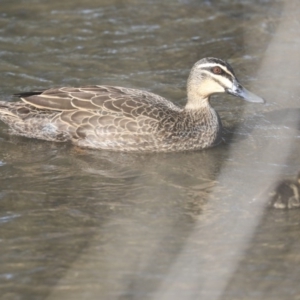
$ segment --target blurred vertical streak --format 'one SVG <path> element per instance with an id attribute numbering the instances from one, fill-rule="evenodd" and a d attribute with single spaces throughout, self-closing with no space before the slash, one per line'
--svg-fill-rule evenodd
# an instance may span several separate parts
<path id="1" fill-rule="evenodd" d="M 209 235 L 210 227 L 202 224 L 201 230 L 197 230 L 197 225 L 187 241 L 185 247 L 152 300 L 173 300 L 182 299 L 189 300 L 200 299 L 213 300 L 220 299 L 229 281 L 233 275 L 252 237 L 257 226 L 260 222 L 266 205 L 266 199 L 259 199 L 258 195 L 268 186 L 277 180 L 279 175 L 272 172 L 274 164 L 281 165 L 285 163 L 293 143 L 294 132 L 290 130 L 290 137 L 286 137 L 282 143 L 266 143 L 263 149 L 259 149 L 258 159 L 265 167 L 263 174 L 259 173 L 251 177 L 247 172 L 241 173 L 224 164 L 218 179 L 222 186 L 231 185 L 233 193 L 229 198 L 224 195 L 225 201 L 232 201 L 232 208 L 243 192 L 249 200 L 244 203 L 239 203 L 240 210 L 249 211 L 249 215 L 256 217 L 239 218 L 239 212 L 232 209 L 227 211 L 221 218 L 222 230 L 218 232 L 211 232 L 211 238 L 207 242 L 208 246 L 199 248 L 199 256 L 191 258 L 189 254 L 191 245 L 196 240 L 200 240 L 204 236 Z M 295 100 L 287 96 L 296 92 L 300 79 L 294 74 L 299 74 L 300 60 L 299 22 L 300 18 L 299 0 L 282 2 L 282 11 L 280 23 L 269 45 L 257 74 L 260 84 L 268 88 L 268 94 L 262 95 L 266 98 L 267 102 L 275 99 L 281 107 L 299 107 Z M 229 153 L 232 159 L 239 156 L 241 145 L 236 143 Z M 178 283 L 186 283 L 196 288 L 188 290 L 182 298 L 182 288 Z M 245 36 L 245 47 L 256 42 L 256 36 Z M 279 99 L 275 96 L 279 89 L 285 89 L 287 99 Z M 256 138 L 261 135 L 261 127 L 258 123 L 253 133 L 254 143 Z M 212 198 L 208 204 L 216 211 L 220 203 Z M 253 164 L 252 160 L 247 160 L 246 154 L 243 163 L 245 170 Z M 231 245 L 227 238 L 234 235 L 235 244 Z M 213 260 L 205 261 L 208 251 Z M 232 181 L 237 183 L 236 190 L 232 187 Z M 220 253 L 220 245 L 224 246 Z M 294 123 L 293 129 L 298 126 Z M 242 181 L 243 185 L 239 185 Z"/>

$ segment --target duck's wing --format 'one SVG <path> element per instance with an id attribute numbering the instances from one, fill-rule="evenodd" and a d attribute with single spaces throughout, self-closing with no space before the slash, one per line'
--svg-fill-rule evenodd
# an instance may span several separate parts
<path id="1" fill-rule="evenodd" d="M 111 144 L 114 140 L 123 144 L 125 143 L 130 144 L 143 143 L 153 138 L 153 133 L 160 131 L 162 127 L 167 128 L 174 116 L 174 112 L 181 110 L 169 101 L 157 95 L 144 91 L 120 87 L 102 86 L 87 86 L 89 87 L 74 88 L 66 87 L 39 92 L 27 93 L 18 95 L 25 103 L 26 107 L 32 107 L 30 118 L 24 117 L 24 119 L 39 119 L 44 115 L 49 115 L 48 122 L 53 124 L 58 127 L 59 132 L 66 132 L 70 133 L 73 139 L 84 140 L 87 146 L 103 148 L 106 147 L 103 143 Z"/>
<path id="2" fill-rule="evenodd" d="M 32 92 L 17 94 L 16 95 L 26 103 L 31 105 L 39 109 L 61 111 L 71 111 L 78 110 L 94 112 L 99 112 L 117 114 L 121 114 L 127 117 L 133 117 L 142 115 L 154 118 L 159 117 L 159 113 L 161 110 L 166 111 L 170 109 L 173 110 L 179 109 L 169 101 L 164 98 L 149 92 L 139 90 L 120 87 L 106 86 L 88 86 L 79 88 L 64 87 L 55 89 L 51 89 L 41 92 Z"/>

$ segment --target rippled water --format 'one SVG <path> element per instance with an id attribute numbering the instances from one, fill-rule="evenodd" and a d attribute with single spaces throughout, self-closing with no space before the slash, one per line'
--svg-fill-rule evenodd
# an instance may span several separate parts
<path id="1" fill-rule="evenodd" d="M 280 211 L 266 208 L 266 199 L 261 196 L 263 190 L 280 177 L 292 177 L 299 169 L 299 65 L 299 5 L 297 1 L 203 1 L 189 0 L 167 1 L 116 1 L 56 1 L 1 1 L 0 16 L 0 97 L 11 102 L 13 93 L 66 85 L 111 84 L 146 89 L 171 99 L 178 105 L 184 105 L 186 80 L 191 66 L 201 57 L 214 56 L 229 60 L 242 83 L 254 92 L 267 99 L 267 105 L 247 104 L 238 99 L 223 95 L 214 98 L 213 103 L 226 127 L 225 144 L 205 151 L 165 154 L 129 154 L 79 149 L 72 146 L 9 136 L 4 125 L 0 124 L 0 299 L 271 299 L 300 299 L 299 272 L 300 223 L 298 210 Z"/>

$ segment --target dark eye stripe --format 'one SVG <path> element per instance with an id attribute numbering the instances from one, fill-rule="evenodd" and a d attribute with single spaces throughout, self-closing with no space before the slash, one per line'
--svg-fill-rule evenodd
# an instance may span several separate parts
<path id="1" fill-rule="evenodd" d="M 232 75 L 229 74 L 221 68 L 222 72 L 218 75 L 225 77 L 231 81 L 232 81 Z M 205 70 L 215 75 L 217 74 L 212 73 L 211 69 L 213 68 L 210 67 L 204 67 L 206 68 L 202 68 Z"/>
<path id="2" fill-rule="evenodd" d="M 218 64 L 224 67 L 230 71 L 234 77 L 235 75 L 235 74 L 231 66 L 226 62 L 219 59 L 213 58 L 208 58 L 207 61 L 209 63 L 213 63 Z"/>

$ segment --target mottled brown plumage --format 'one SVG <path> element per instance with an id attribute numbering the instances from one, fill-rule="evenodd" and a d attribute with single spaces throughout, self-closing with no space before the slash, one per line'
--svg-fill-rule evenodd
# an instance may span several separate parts
<path id="1" fill-rule="evenodd" d="M 217 92 L 227 92 L 244 98 L 248 95 L 240 95 L 238 89 L 245 92 L 238 82 L 228 64 L 218 59 L 208 58 L 200 61 L 193 66 L 188 82 L 188 101 L 185 108 L 180 108 L 164 98 L 149 92 L 129 88 L 108 86 L 88 86 L 79 88 L 65 87 L 38 92 L 18 94 L 22 101 L 16 102 L 8 102 L 0 101 L 0 119 L 9 126 L 13 134 L 34 138 L 60 142 L 69 141 L 78 146 L 99 149 L 106 149 L 118 151 L 152 151 L 161 152 L 203 149 L 218 144 L 221 139 L 221 123 L 219 117 L 209 103 L 210 95 Z M 214 65 L 220 68 L 224 78 L 222 83 L 222 74 L 213 72 Z M 253 102 L 262 102 L 260 97 L 255 98 L 247 92 Z"/>

